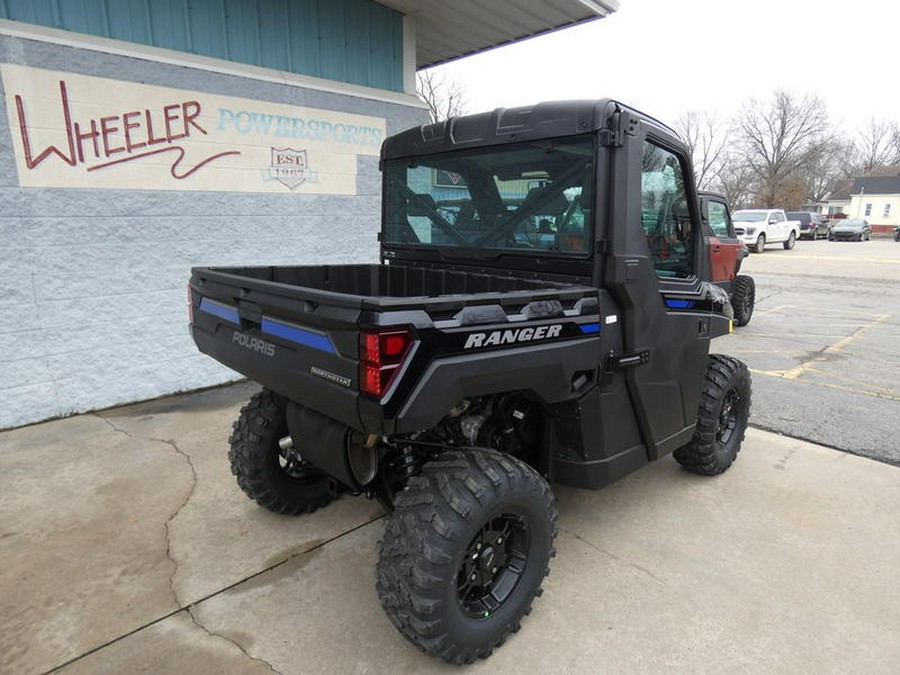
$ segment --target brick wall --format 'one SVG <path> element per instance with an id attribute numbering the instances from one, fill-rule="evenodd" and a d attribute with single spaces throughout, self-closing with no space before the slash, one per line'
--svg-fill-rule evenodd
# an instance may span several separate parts
<path id="1" fill-rule="evenodd" d="M 0 100 L 0 386 L 0 429 L 229 381 L 240 377 L 197 351 L 187 332 L 186 286 L 191 265 L 288 264 L 376 261 L 380 179 L 376 157 L 357 158 L 357 196 L 21 187 L 12 151 L 5 97 Z M 267 81 L 0 35 L 0 62 L 323 109 L 383 117 L 389 134 L 422 122 L 426 114 L 418 106 Z"/>

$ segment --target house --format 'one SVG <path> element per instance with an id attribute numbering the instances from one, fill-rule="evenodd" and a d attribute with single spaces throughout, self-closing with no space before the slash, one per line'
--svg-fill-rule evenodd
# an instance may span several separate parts
<path id="1" fill-rule="evenodd" d="M 847 212 L 849 217 L 866 219 L 870 224 L 873 233 L 884 233 L 891 232 L 893 227 L 900 224 L 900 167 L 895 167 L 896 171 L 895 175 L 885 176 L 879 176 L 870 175 L 856 178 L 852 189 L 850 205 Z"/>
<path id="2" fill-rule="evenodd" d="M 839 215 L 848 213 L 851 205 L 851 195 L 854 184 L 854 179 L 838 179 L 834 184 L 829 198 L 821 207 L 821 214 L 827 217 L 834 217 Z"/>
<path id="3" fill-rule="evenodd" d="M 851 179 L 843 179 L 836 181 L 830 197 L 821 207 L 821 213 L 829 218 L 840 217 L 865 219 L 870 223 L 873 233 L 890 233 L 893 227 L 900 224 L 900 167 L 883 167 L 861 176 Z"/>

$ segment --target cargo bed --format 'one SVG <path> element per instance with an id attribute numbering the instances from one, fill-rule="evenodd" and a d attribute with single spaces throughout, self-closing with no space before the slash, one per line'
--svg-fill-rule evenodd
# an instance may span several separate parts
<path id="1" fill-rule="evenodd" d="M 598 311 L 597 288 L 515 276 L 412 266 L 375 264 L 367 265 L 194 268 L 191 279 L 192 332 L 200 350 L 242 374 L 287 397 L 357 429 L 381 433 L 391 429 L 391 419 L 416 381 L 405 378 L 400 392 L 391 391 L 378 402 L 359 394 L 359 343 L 361 330 L 405 327 L 414 331 L 418 339 L 430 334 L 426 348 L 416 351 L 409 363 L 422 373 L 433 357 L 462 352 L 464 334 L 480 327 L 522 327 L 550 322 L 594 320 Z M 573 325 L 559 331 L 560 340 L 578 328 Z"/>

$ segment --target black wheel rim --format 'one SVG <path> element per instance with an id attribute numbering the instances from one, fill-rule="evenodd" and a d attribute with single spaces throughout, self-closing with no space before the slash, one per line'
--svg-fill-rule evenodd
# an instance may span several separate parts
<path id="1" fill-rule="evenodd" d="M 740 403 L 740 396 L 734 389 L 730 389 L 725 395 L 719 415 L 717 432 L 716 436 L 718 441 L 724 444 L 728 443 L 733 436 L 737 427 Z"/>
<path id="2" fill-rule="evenodd" d="M 457 578 L 457 596 L 462 613 L 470 618 L 485 619 L 496 613 L 513 594 L 527 567 L 530 533 L 524 518 L 509 512 L 489 519 L 471 541 L 459 566 Z"/>

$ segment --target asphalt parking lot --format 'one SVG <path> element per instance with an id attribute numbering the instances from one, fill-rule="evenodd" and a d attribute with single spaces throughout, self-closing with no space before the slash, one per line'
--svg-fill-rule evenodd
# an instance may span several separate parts
<path id="1" fill-rule="evenodd" d="M 754 380 L 753 425 L 782 434 L 900 465 L 900 384 L 896 375 L 900 372 L 900 244 L 889 239 L 876 239 L 866 242 L 799 241 L 791 252 L 772 246 L 746 260 L 741 271 L 754 277 L 757 287 L 757 302 L 752 321 L 715 345 L 715 349 L 742 358 L 752 370 Z"/>
<path id="2" fill-rule="evenodd" d="M 900 657 L 900 574 L 900 469 L 895 465 L 900 396 L 895 385 L 900 243 L 875 241 L 860 245 L 802 241 L 793 252 L 772 249 L 749 259 L 744 270 L 758 279 L 759 301 L 752 322 L 715 346 L 747 360 L 754 373 L 753 421 L 737 462 L 726 474 L 710 479 L 687 474 L 669 457 L 599 492 L 557 487 L 561 527 L 552 574 L 521 631 L 471 672 L 604 673 L 896 673 Z M 229 472 L 226 454 L 231 422 L 255 388 L 246 383 L 0 432 L 0 673 L 285 673 L 460 673 L 417 652 L 396 632 L 382 612 L 374 588 L 373 572 L 384 515 L 377 503 L 347 497 L 308 517 L 281 517 L 262 510 L 242 495 Z"/>

